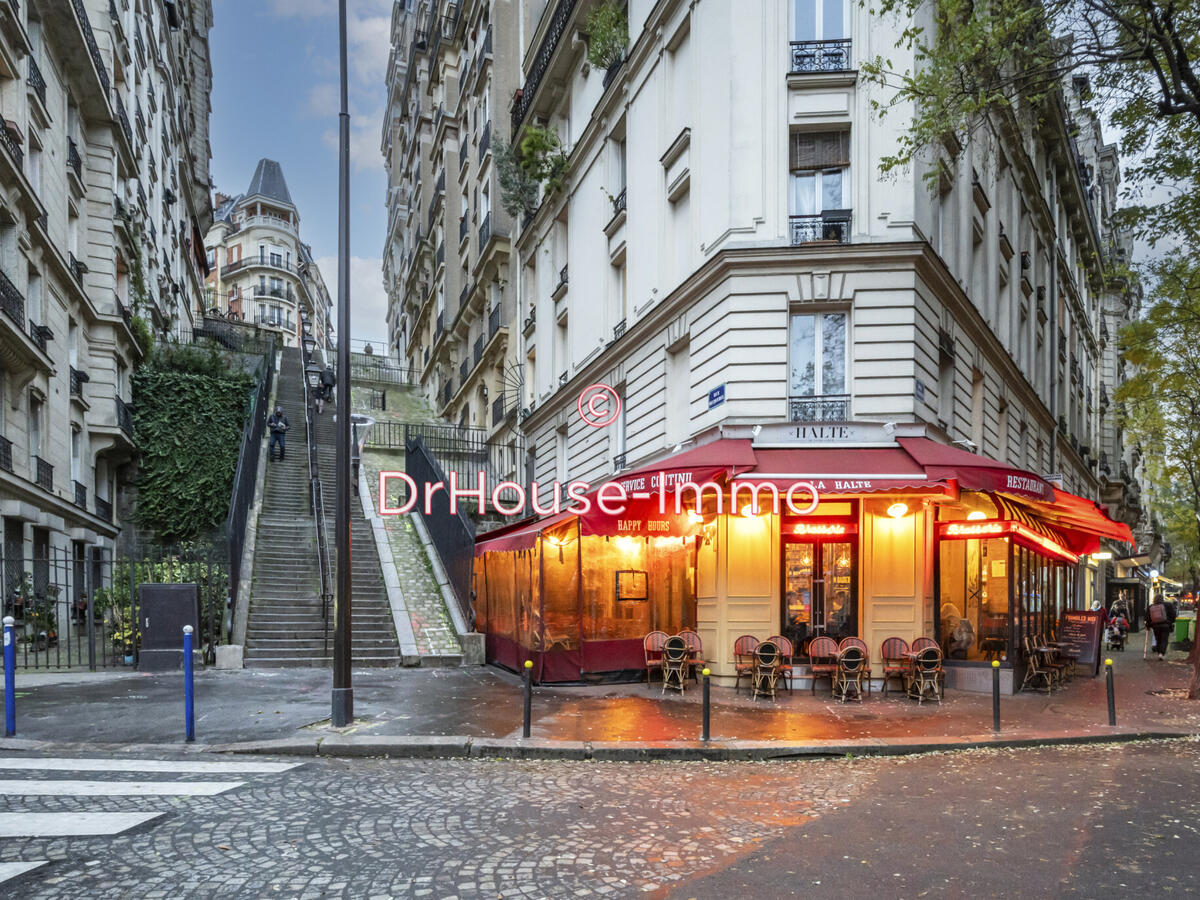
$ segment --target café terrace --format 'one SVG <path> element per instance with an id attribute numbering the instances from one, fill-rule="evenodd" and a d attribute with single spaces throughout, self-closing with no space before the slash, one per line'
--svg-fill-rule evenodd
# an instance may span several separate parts
<path id="1" fill-rule="evenodd" d="M 876 664 L 884 639 L 932 637 L 943 650 L 949 688 L 991 690 L 991 661 L 999 659 L 1004 690 L 1021 685 L 1025 637 L 1055 632 L 1065 610 L 1085 610 L 1104 590 L 1093 552 L 1134 542 L 1128 527 L 1110 520 L 1096 503 L 1060 490 L 1036 474 L 928 439 L 918 428 L 855 425 L 844 444 L 798 444 L 783 432 L 753 433 L 726 426 L 698 436 L 694 448 L 651 462 L 617 478 L 633 494 L 644 481 L 648 495 L 625 503 L 623 513 L 610 516 L 593 503 L 586 512 L 565 511 L 508 525 L 477 539 L 473 572 L 477 629 L 486 635 L 487 660 L 516 671 L 528 658 L 539 683 L 626 679 L 644 671 L 643 639 L 649 632 L 694 629 L 703 641 L 704 657 L 717 680 L 732 685 L 736 671 L 734 643 L 739 636 L 783 636 L 792 643 L 800 667 L 813 637 L 864 639 Z M 798 481 L 813 484 L 818 497 L 798 493 L 801 515 L 761 490 L 757 510 L 745 482 L 774 487 L 781 496 Z M 720 485 L 703 492 L 701 505 L 675 512 L 675 486 L 685 482 Z"/>

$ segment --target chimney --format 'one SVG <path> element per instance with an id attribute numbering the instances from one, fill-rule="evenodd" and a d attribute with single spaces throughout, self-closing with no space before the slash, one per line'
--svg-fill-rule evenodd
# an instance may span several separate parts
<path id="1" fill-rule="evenodd" d="M 214 194 L 214 206 L 219 208 L 227 203 L 230 198 L 226 195 L 218 191 Z"/>

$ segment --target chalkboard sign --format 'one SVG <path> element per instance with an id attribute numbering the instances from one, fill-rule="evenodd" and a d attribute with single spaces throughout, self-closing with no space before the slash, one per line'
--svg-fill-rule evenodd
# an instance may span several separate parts
<path id="1" fill-rule="evenodd" d="M 1077 666 L 1086 670 L 1090 668 L 1092 676 L 1097 675 L 1100 667 L 1100 651 L 1102 634 L 1101 611 L 1067 611 L 1063 613 L 1058 634 L 1059 641 L 1078 654 Z"/>

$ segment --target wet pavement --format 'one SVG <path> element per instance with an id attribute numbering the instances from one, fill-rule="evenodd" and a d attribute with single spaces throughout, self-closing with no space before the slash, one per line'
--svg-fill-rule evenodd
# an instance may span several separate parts
<path id="1" fill-rule="evenodd" d="M 908 741 L 990 734 L 992 728 L 991 695 L 948 691 L 944 702 L 917 703 L 895 691 L 886 699 L 877 691 L 861 702 L 837 703 L 823 687 L 813 696 L 806 687 L 771 701 L 712 687 L 712 738 L 788 742 L 848 740 Z M 31 740 L 108 743 L 171 743 L 183 739 L 182 676 L 129 673 L 27 674 L 17 673 L 17 737 Z M 500 738 L 520 736 L 522 687 L 516 675 L 491 667 L 449 669 L 368 669 L 354 672 L 356 722 L 350 733 L 385 736 L 452 735 Z M 196 678 L 197 741 L 211 744 L 288 738 L 329 731 L 331 674 L 324 669 L 201 671 Z M 683 696 L 643 684 L 535 688 L 532 737 L 560 741 L 693 741 L 700 735 L 701 691 L 691 684 Z M 1118 726 L 1156 733 L 1200 733 L 1200 704 L 1183 700 L 1189 668 L 1181 652 L 1164 663 L 1129 653 L 1115 657 Z M 1054 695 L 1024 693 L 1002 698 L 1002 734 L 1013 738 L 1105 734 L 1108 730 L 1104 677 L 1079 677 Z"/>

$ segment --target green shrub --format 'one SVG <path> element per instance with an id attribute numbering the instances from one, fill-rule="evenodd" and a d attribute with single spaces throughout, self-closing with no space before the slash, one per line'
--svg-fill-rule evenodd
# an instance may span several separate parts
<path id="1" fill-rule="evenodd" d="M 628 21 L 626 11 L 622 5 L 609 0 L 592 9 L 587 17 L 584 28 L 588 38 L 587 60 L 593 66 L 600 69 L 607 69 L 624 57 L 628 43 Z"/>

